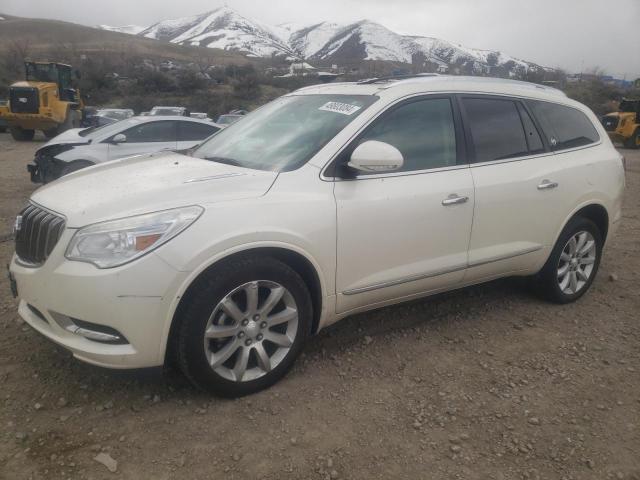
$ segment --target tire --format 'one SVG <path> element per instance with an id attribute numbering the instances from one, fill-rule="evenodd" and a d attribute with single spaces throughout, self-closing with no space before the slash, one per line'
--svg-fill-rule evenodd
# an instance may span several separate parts
<path id="1" fill-rule="evenodd" d="M 632 136 L 624 142 L 624 147 L 630 149 L 639 149 L 640 147 L 640 128 L 637 128 Z"/>
<path id="2" fill-rule="evenodd" d="M 180 369 L 197 388 L 223 397 L 237 397 L 253 393 L 273 385 L 287 373 L 300 353 L 311 331 L 313 312 L 309 290 L 300 275 L 283 262 L 270 257 L 249 256 L 230 260 L 205 273 L 190 290 L 186 305 L 177 318 L 177 358 Z M 257 309 L 250 306 L 249 294 L 256 295 Z M 277 298 L 279 293 L 283 294 L 270 309 L 267 300 Z M 218 338 L 205 339 L 205 330 Z M 237 309 L 222 306 L 227 305 L 235 305 Z M 242 365 L 247 358 L 244 371 Z"/>
<path id="3" fill-rule="evenodd" d="M 32 141 L 35 134 L 35 130 L 23 129 L 19 127 L 11 127 L 10 132 L 14 140 L 19 141 Z"/>
<path id="4" fill-rule="evenodd" d="M 577 300 L 587 292 L 596 277 L 602 255 L 603 239 L 602 234 L 598 228 L 591 220 L 581 217 L 574 217 L 565 227 L 559 237 L 545 265 L 535 279 L 539 292 L 549 301 L 560 304 L 566 304 Z M 572 239 L 576 239 L 577 256 L 569 243 Z M 584 253 L 590 242 L 593 242 L 593 247 L 588 253 Z"/>
<path id="5" fill-rule="evenodd" d="M 67 165 L 60 171 L 60 175 L 57 178 L 67 175 L 71 173 L 94 165 L 92 162 L 84 160 L 79 160 L 71 162 Z M 51 179 L 47 181 L 51 181 L 55 179 Z"/>

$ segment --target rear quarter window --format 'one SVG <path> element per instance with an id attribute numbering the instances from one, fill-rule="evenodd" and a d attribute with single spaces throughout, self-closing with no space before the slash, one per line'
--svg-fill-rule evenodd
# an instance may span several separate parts
<path id="1" fill-rule="evenodd" d="M 540 123 L 551 146 L 554 151 L 581 147 L 596 143 L 600 140 L 600 136 L 590 120 L 584 113 L 575 108 L 547 102 L 539 101 L 529 101 L 529 104 L 534 114 Z"/>

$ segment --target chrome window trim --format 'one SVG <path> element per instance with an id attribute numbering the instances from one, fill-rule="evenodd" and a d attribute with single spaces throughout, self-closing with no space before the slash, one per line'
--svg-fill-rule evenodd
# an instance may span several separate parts
<path id="1" fill-rule="evenodd" d="M 554 151 L 545 152 L 541 152 L 541 153 L 523 156 L 500 160 L 496 160 L 474 163 L 470 163 L 469 166 L 470 168 L 507 163 L 520 161 L 551 156 L 578 151 L 599 146 L 603 143 L 600 140 L 599 142 L 590 144 L 583 146 L 570 149 Z"/>
<path id="2" fill-rule="evenodd" d="M 465 265 L 459 265 L 452 267 L 421 274 L 417 274 L 385 282 L 343 291 L 342 294 L 348 296 L 358 294 L 399 285 L 447 274 L 500 261 L 506 260 L 542 250 L 543 246 L 536 246 L 517 252 L 480 261 L 473 262 L 469 262 Z"/>

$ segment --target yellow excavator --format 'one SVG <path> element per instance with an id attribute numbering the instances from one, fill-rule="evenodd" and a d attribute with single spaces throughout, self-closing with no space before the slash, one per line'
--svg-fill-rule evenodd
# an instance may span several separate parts
<path id="1" fill-rule="evenodd" d="M 640 99 L 623 99 L 619 107 L 617 112 L 610 113 L 602 117 L 602 123 L 612 141 L 621 143 L 627 148 L 636 149 L 640 149 Z"/>
<path id="2" fill-rule="evenodd" d="M 29 141 L 33 139 L 36 130 L 41 130 L 47 138 L 51 138 L 68 129 L 78 127 L 82 119 L 84 105 L 78 89 L 74 87 L 72 66 L 60 63 L 26 61 L 25 66 L 25 80 L 12 84 L 9 89 L 9 101 L 4 105 L 0 105 L 0 119 L 5 121 L 14 139 L 18 141 Z M 78 79 L 80 74 L 75 70 L 75 75 Z"/>

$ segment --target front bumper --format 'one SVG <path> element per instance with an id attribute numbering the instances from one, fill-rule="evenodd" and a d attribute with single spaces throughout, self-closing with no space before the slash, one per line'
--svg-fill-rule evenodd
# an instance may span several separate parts
<path id="1" fill-rule="evenodd" d="M 86 362 L 104 367 L 122 369 L 160 366 L 164 363 L 166 337 L 177 290 L 186 277 L 187 273 L 177 271 L 153 253 L 147 255 L 129 264 L 112 269 L 99 269 L 91 264 L 65 260 L 64 250 L 74 232 L 67 230 L 63 235 L 45 264 L 37 268 L 22 266 L 14 254 L 9 270 L 15 281 L 20 302 L 18 311 L 23 320 L 41 334 L 72 352 L 75 357 Z M 69 319 L 84 322 L 103 327 L 108 331 L 117 331 L 126 339 L 125 343 L 114 344 L 89 339 L 68 326 Z"/>

